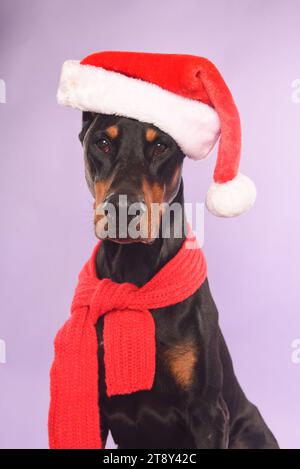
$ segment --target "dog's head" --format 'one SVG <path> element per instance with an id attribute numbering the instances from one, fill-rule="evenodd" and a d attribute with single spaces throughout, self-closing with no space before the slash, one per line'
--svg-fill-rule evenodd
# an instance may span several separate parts
<path id="1" fill-rule="evenodd" d="M 83 112 L 83 123 L 79 138 L 84 148 L 85 175 L 88 186 L 94 198 L 94 214 L 95 234 L 100 239 L 108 238 L 120 243 L 137 242 L 151 243 L 158 233 L 163 207 L 172 203 L 178 193 L 182 180 L 182 165 L 185 155 L 172 137 L 152 124 L 121 116 Z"/>

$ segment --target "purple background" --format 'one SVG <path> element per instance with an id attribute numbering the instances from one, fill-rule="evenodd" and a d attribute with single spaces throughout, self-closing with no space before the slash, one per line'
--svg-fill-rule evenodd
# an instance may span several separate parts
<path id="1" fill-rule="evenodd" d="M 219 219 L 206 212 L 204 252 L 207 257 L 211 289 L 220 313 L 220 323 L 231 352 L 237 375 L 248 397 L 258 406 L 282 447 L 300 447 L 300 365 L 291 363 L 292 341 L 300 336 L 299 282 L 300 106 L 292 101 L 292 81 L 300 77 L 299 45 L 300 41 L 300 5 L 299 1 L 215 1 L 122 1 L 2 0 L 0 8 L 0 78 L 5 80 L 7 89 L 6 104 L 0 104 L 1 198 L 1 303 L 0 336 L 7 344 L 7 364 L 0 364 L 0 446 L 6 448 L 47 448 L 48 376 L 53 350 L 52 343 L 54 335 L 67 316 L 78 273 L 95 243 L 92 220 L 92 200 L 84 180 L 82 150 L 77 136 L 81 125 L 81 111 L 58 106 L 55 97 L 62 62 L 67 59 L 79 59 L 96 50 L 133 50 L 197 54 L 208 57 L 218 66 L 232 91 L 241 115 L 243 130 L 243 153 L 241 170 L 255 180 L 258 190 L 257 203 L 249 213 L 235 219 Z M 202 202 L 213 172 L 215 151 L 205 163 L 186 162 L 184 171 L 186 202 Z"/>

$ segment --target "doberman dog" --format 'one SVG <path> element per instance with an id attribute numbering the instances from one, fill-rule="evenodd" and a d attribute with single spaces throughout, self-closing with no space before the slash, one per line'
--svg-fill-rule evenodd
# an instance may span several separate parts
<path id="1" fill-rule="evenodd" d="M 235 375 L 230 355 L 218 323 L 218 312 L 206 279 L 196 293 L 181 303 L 165 308 L 151 310 L 156 324 L 156 373 L 153 388 L 149 391 L 141 391 L 126 395 L 107 396 L 104 379 L 99 382 L 99 395 L 101 411 L 101 436 L 104 443 L 110 430 L 118 449 L 157 448 L 278 448 L 278 443 L 255 405 L 249 402 L 241 388 Z M 118 198 L 120 194 L 127 195 L 128 203 L 137 202 L 143 208 L 154 202 L 170 204 L 176 202 L 184 206 L 182 168 L 185 156 L 173 138 L 152 124 L 113 114 L 100 114 L 82 111 L 82 127 L 79 138 L 83 146 L 86 181 L 94 199 L 94 219 L 96 236 L 102 240 L 103 227 L 97 208 L 110 201 L 119 211 Z M 116 282 L 131 282 L 141 287 L 167 262 L 176 254 L 185 239 L 173 235 L 169 238 L 162 237 L 159 226 L 158 237 L 147 236 L 135 239 L 114 237 L 104 239 L 96 257 L 96 267 L 98 277 L 111 279 Z M 103 316 L 97 321 L 98 355 L 99 370 L 104 377 L 103 342 Z M 174 228 L 174 218 L 170 223 Z"/>

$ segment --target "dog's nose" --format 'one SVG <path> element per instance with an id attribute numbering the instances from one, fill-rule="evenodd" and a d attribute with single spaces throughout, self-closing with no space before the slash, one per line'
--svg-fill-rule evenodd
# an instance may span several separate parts
<path id="1" fill-rule="evenodd" d="M 116 237 L 129 237 L 129 233 L 127 232 L 127 228 L 129 224 L 133 219 L 137 218 L 137 222 L 143 214 L 147 210 L 146 205 L 143 199 L 135 194 L 128 194 L 113 193 L 106 198 L 102 206 L 103 210 L 104 210 L 109 223 L 113 224 L 116 230 Z"/>

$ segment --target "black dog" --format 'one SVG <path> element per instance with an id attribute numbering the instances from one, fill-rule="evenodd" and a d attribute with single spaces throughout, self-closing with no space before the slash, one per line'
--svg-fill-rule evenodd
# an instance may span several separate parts
<path id="1" fill-rule="evenodd" d="M 107 397 L 104 379 L 99 384 L 102 441 L 106 442 L 109 429 L 119 449 L 133 448 L 278 448 L 278 444 L 256 407 L 248 401 L 235 376 L 229 352 L 218 324 L 218 313 L 206 280 L 193 296 L 178 304 L 152 311 L 156 326 L 156 373 L 153 388 L 149 391 L 140 391 L 132 394 Z M 183 206 L 183 185 L 181 172 L 184 155 L 174 140 L 154 125 L 119 116 L 83 112 L 83 126 L 79 136 L 84 148 L 85 174 L 89 188 L 95 200 L 95 233 L 101 239 L 101 231 L 98 227 L 101 216 L 96 211 L 97 207 L 109 201 L 115 205 L 118 213 L 118 195 L 126 194 L 130 202 L 139 202 L 141 210 L 152 202 L 178 202 Z M 97 256 L 97 273 L 100 278 L 107 277 L 117 282 L 131 282 L 139 286 L 143 285 L 169 260 L 176 254 L 185 239 L 173 236 L 169 239 L 145 237 L 140 239 L 118 239 L 118 233 L 115 239 L 105 239 Z M 104 377 L 103 344 L 103 317 L 99 318 L 97 328 L 99 350 L 98 354 L 100 373 Z"/>

